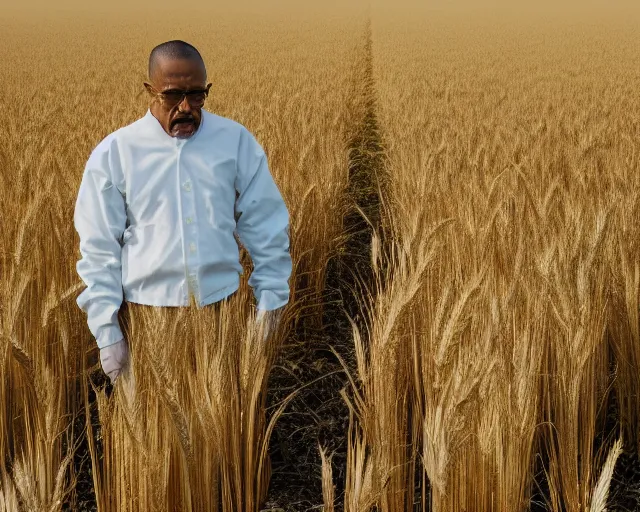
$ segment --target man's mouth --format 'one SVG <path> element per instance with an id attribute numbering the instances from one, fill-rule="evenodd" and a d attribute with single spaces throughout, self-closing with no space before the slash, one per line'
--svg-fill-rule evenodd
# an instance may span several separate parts
<path id="1" fill-rule="evenodd" d="M 180 138 L 187 138 L 195 133 L 196 127 L 195 119 L 191 118 L 179 118 L 171 122 L 171 127 L 170 131 L 172 136 Z"/>
<path id="2" fill-rule="evenodd" d="M 177 126 L 178 127 L 184 127 L 189 125 L 193 125 L 195 121 L 193 118 L 180 118 L 182 119 L 177 119 L 172 122 L 172 128 Z"/>

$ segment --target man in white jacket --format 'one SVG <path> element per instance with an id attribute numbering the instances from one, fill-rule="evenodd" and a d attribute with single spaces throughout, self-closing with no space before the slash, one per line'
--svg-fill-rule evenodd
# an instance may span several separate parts
<path id="1" fill-rule="evenodd" d="M 81 259 L 77 263 L 77 271 L 87 287 L 77 298 L 78 306 L 88 314 L 88 325 L 98 344 L 103 369 L 113 383 L 128 361 L 128 348 L 118 323 L 118 312 L 123 301 L 156 306 L 188 306 L 192 297 L 200 307 L 220 301 L 237 291 L 242 270 L 235 234 L 248 251 L 255 267 L 249 280 L 258 304 L 258 318 L 272 324 L 289 298 L 289 279 L 292 267 L 289 251 L 289 215 L 281 195 L 271 176 L 264 151 L 251 133 L 240 124 L 202 109 L 209 90 L 204 62 L 196 48 L 182 41 L 169 41 L 154 48 L 149 58 L 149 82 L 144 84 L 152 99 L 145 117 L 108 135 L 93 151 L 86 164 L 75 207 L 74 224 L 80 238 Z"/>

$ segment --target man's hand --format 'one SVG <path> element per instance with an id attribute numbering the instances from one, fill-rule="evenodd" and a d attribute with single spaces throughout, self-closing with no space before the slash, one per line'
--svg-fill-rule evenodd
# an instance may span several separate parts
<path id="1" fill-rule="evenodd" d="M 277 328 L 281 319 L 284 306 L 274 309 L 273 308 L 279 301 L 278 296 L 273 292 L 269 290 L 264 290 L 261 294 L 257 307 L 256 324 L 257 329 L 259 330 L 263 327 L 263 341 L 266 341 L 269 337 Z"/>
<path id="2" fill-rule="evenodd" d="M 105 347 L 100 350 L 100 359 L 103 371 L 109 378 L 112 384 L 115 384 L 117 378 L 127 365 L 129 360 L 128 346 L 125 340 L 123 339 L 113 344 Z"/>
<path id="3" fill-rule="evenodd" d="M 276 331 L 280 321 L 284 307 L 278 309 L 269 311 L 261 309 L 258 309 L 256 317 L 256 322 L 258 330 L 263 329 L 263 341 L 266 341 L 272 333 Z"/>

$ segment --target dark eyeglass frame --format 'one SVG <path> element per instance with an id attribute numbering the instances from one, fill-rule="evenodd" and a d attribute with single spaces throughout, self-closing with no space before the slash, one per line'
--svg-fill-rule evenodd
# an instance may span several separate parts
<path id="1" fill-rule="evenodd" d="M 210 83 L 203 89 L 184 90 L 176 89 L 170 89 L 163 91 L 157 91 L 152 85 L 151 88 L 155 95 L 160 97 L 163 103 L 168 106 L 173 107 L 182 103 L 185 97 L 186 97 L 189 104 L 192 107 L 198 108 L 203 106 L 208 95 L 209 90 L 212 84 Z M 174 99 L 169 99 L 168 95 L 172 95 Z M 203 98 L 195 98 L 199 95 L 203 95 Z"/>

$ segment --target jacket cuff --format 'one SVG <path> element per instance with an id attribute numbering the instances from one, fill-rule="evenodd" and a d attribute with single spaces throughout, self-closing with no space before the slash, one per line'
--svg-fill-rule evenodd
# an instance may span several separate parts
<path id="1" fill-rule="evenodd" d="M 104 327 L 96 340 L 98 348 L 101 349 L 111 345 L 113 345 L 123 340 L 124 337 L 119 326 L 115 325 Z"/>
<path id="2" fill-rule="evenodd" d="M 288 292 L 283 299 L 282 295 L 278 295 L 277 293 L 270 290 L 263 290 L 260 295 L 257 307 L 258 310 L 271 311 L 279 308 L 285 306 L 288 302 Z"/>

